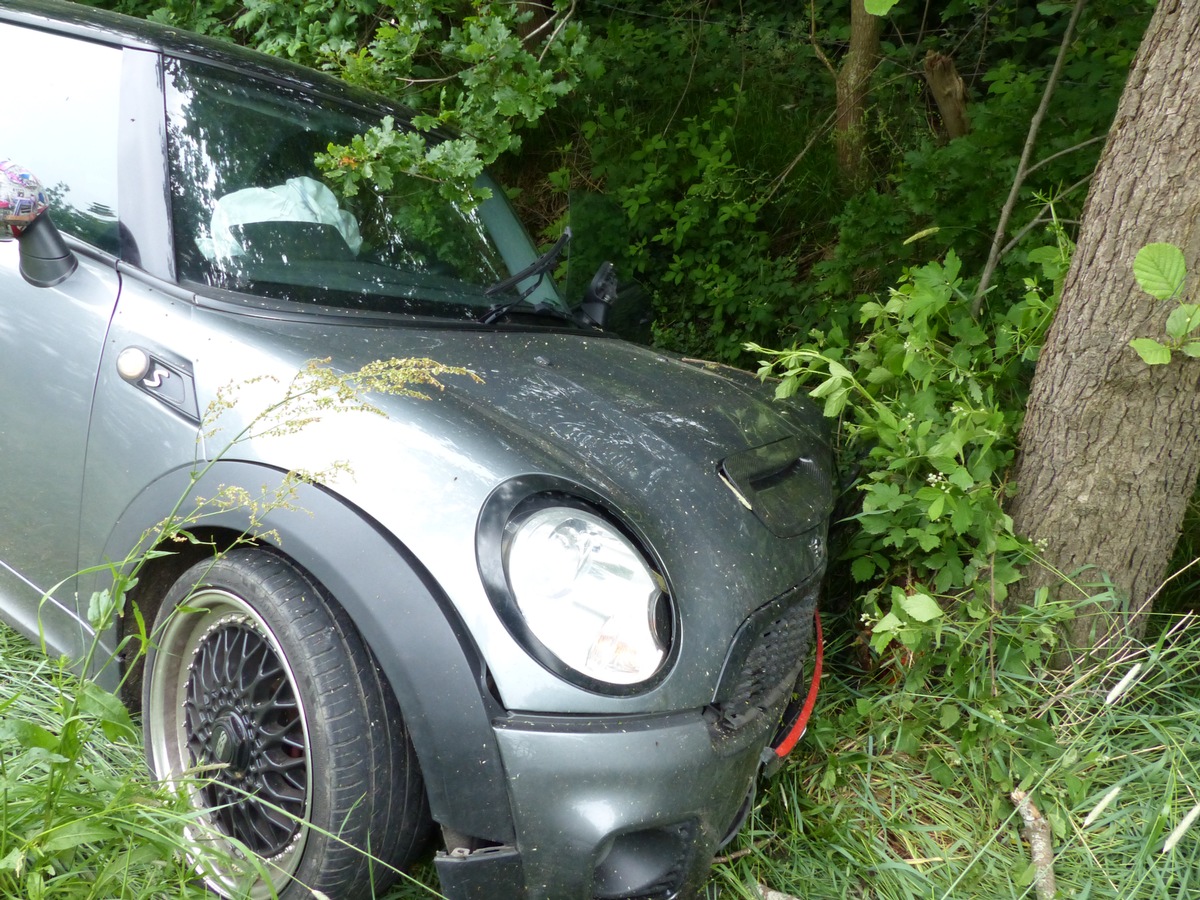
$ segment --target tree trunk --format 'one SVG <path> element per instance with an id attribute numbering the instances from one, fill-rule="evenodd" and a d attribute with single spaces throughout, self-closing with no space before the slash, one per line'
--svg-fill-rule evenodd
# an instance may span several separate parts
<path id="1" fill-rule="evenodd" d="M 1135 336 L 1165 340 L 1165 319 L 1174 304 L 1155 301 L 1138 289 L 1131 270 L 1136 251 L 1151 241 L 1172 242 L 1183 248 L 1193 284 L 1200 271 L 1200 98 L 1200 3 L 1161 0 L 1138 52 L 1088 198 L 1078 245 L 1063 291 L 1062 300 L 1037 367 L 1021 437 L 1022 449 L 1014 480 L 1020 489 L 1011 508 L 1016 530 L 1044 543 L 1047 566 L 1030 565 L 1014 599 L 1027 601 L 1038 587 L 1059 584 L 1065 575 L 1080 585 L 1099 582 L 1102 571 L 1111 578 L 1116 593 L 1104 593 L 1097 587 L 1062 590 L 1059 595 L 1082 603 L 1067 636 L 1072 650 L 1105 649 L 1125 635 L 1141 633 L 1151 597 L 1163 578 L 1200 466 L 1200 362 L 1177 353 L 1169 365 L 1148 367 L 1127 344 Z"/>
<path id="2" fill-rule="evenodd" d="M 967 111 L 965 87 L 952 58 L 943 54 L 930 51 L 924 61 L 924 76 L 938 107 L 944 128 L 949 139 L 960 137 L 970 133 L 970 124 Z"/>
<path id="3" fill-rule="evenodd" d="M 878 61 L 883 18 L 867 13 L 863 0 L 851 0 L 851 29 L 849 49 L 838 71 L 836 80 L 837 116 L 835 127 L 835 141 L 838 164 L 844 183 L 852 190 L 861 186 L 869 179 L 865 119 L 871 76 Z"/>
<path id="4" fill-rule="evenodd" d="M 552 10 L 550 0 L 519 0 L 516 4 L 521 13 L 527 12 L 531 13 L 529 20 L 517 26 L 517 33 L 528 43 L 531 37 L 538 35 L 539 41 L 544 39 L 548 36 L 542 32 L 548 21 Z"/>

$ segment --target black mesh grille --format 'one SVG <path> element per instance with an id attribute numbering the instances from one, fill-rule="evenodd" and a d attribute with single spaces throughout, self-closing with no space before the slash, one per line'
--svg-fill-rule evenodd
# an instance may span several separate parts
<path id="1" fill-rule="evenodd" d="M 731 645 L 710 712 L 709 720 L 715 736 L 728 737 L 759 720 L 763 729 L 773 727 L 796 683 L 812 642 L 816 591 L 815 587 L 796 589 L 757 611 L 743 624 Z"/>

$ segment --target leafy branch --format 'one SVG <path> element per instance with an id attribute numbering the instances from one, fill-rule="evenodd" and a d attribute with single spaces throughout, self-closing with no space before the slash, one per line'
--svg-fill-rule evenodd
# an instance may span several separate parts
<path id="1" fill-rule="evenodd" d="M 1168 316 L 1165 330 L 1168 339 L 1166 343 L 1149 338 L 1137 338 L 1130 341 L 1130 345 L 1147 365 L 1164 365 L 1170 362 L 1173 352 L 1181 352 L 1192 358 L 1200 357 L 1200 339 L 1193 339 L 1192 335 L 1200 326 L 1200 304 L 1186 303 L 1182 301 L 1187 274 L 1186 263 L 1182 250 L 1172 243 L 1153 243 L 1140 248 L 1133 265 L 1134 276 L 1142 290 L 1161 301 L 1179 300 L 1179 304 Z"/>

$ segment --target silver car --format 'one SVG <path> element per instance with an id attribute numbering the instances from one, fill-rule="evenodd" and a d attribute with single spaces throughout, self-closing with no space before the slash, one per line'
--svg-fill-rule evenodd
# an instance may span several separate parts
<path id="1" fill-rule="evenodd" d="M 406 112 L 295 65 L 72 4 L 9 0 L 0 9 L 0 42 L 28 73 L 0 98 L 0 153 L 10 196 L 32 188 L 50 211 L 0 207 L 13 238 L 0 245 L 0 616 L 76 658 L 95 642 L 94 674 L 142 709 L 149 763 L 163 779 L 189 783 L 207 831 L 266 863 L 245 873 L 238 852 L 196 861 L 211 888 L 224 896 L 366 898 L 435 843 L 437 875 L 447 898 L 674 898 L 696 894 L 715 852 L 740 826 L 761 776 L 796 742 L 804 703 L 831 500 L 831 455 L 819 414 L 801 402 L 779 401 L 751 375 L 627 343 L 602 328 L 613 285 L 604 270 L 579 302 L 565 302 L 549 276 L 559 250 L 540 258 L 497 187 L 480 206 L 445 200 L 435 184 L 401 176 L 389 192 L 335 193 L 314 163 L 316 154 L 389 118 L 404 130 Z M 280 399 L 298 374 L 344 386 L 347 374 L 386 360 L 438 378 L 412 395 L 360 380 L 348 401 L 317 409 Z M 98 620 L 93 597 L 112 582 L 97 564 L 140 569 L 121 616 Z M 136 653 L 134 605 L 155 636 L 144 659 Z M 191 539 L 159 538 L 164 520 L 182 524 Z"/>

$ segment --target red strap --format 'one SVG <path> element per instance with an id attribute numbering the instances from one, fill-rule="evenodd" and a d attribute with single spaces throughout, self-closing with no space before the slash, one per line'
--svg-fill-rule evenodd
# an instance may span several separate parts
<path id="1" fill-rule="evenodd" d="M 808 692 L 798 718 L 785 736 L 773 750 L 778 759 L 788 755 L 805 731 L 809 719 L 814 709 L 819 683 L 822 673 L 823 651 L 823 636 L 819 611 L 814 610 L 815 624 L 815 658 L 813 674 Z"/>

